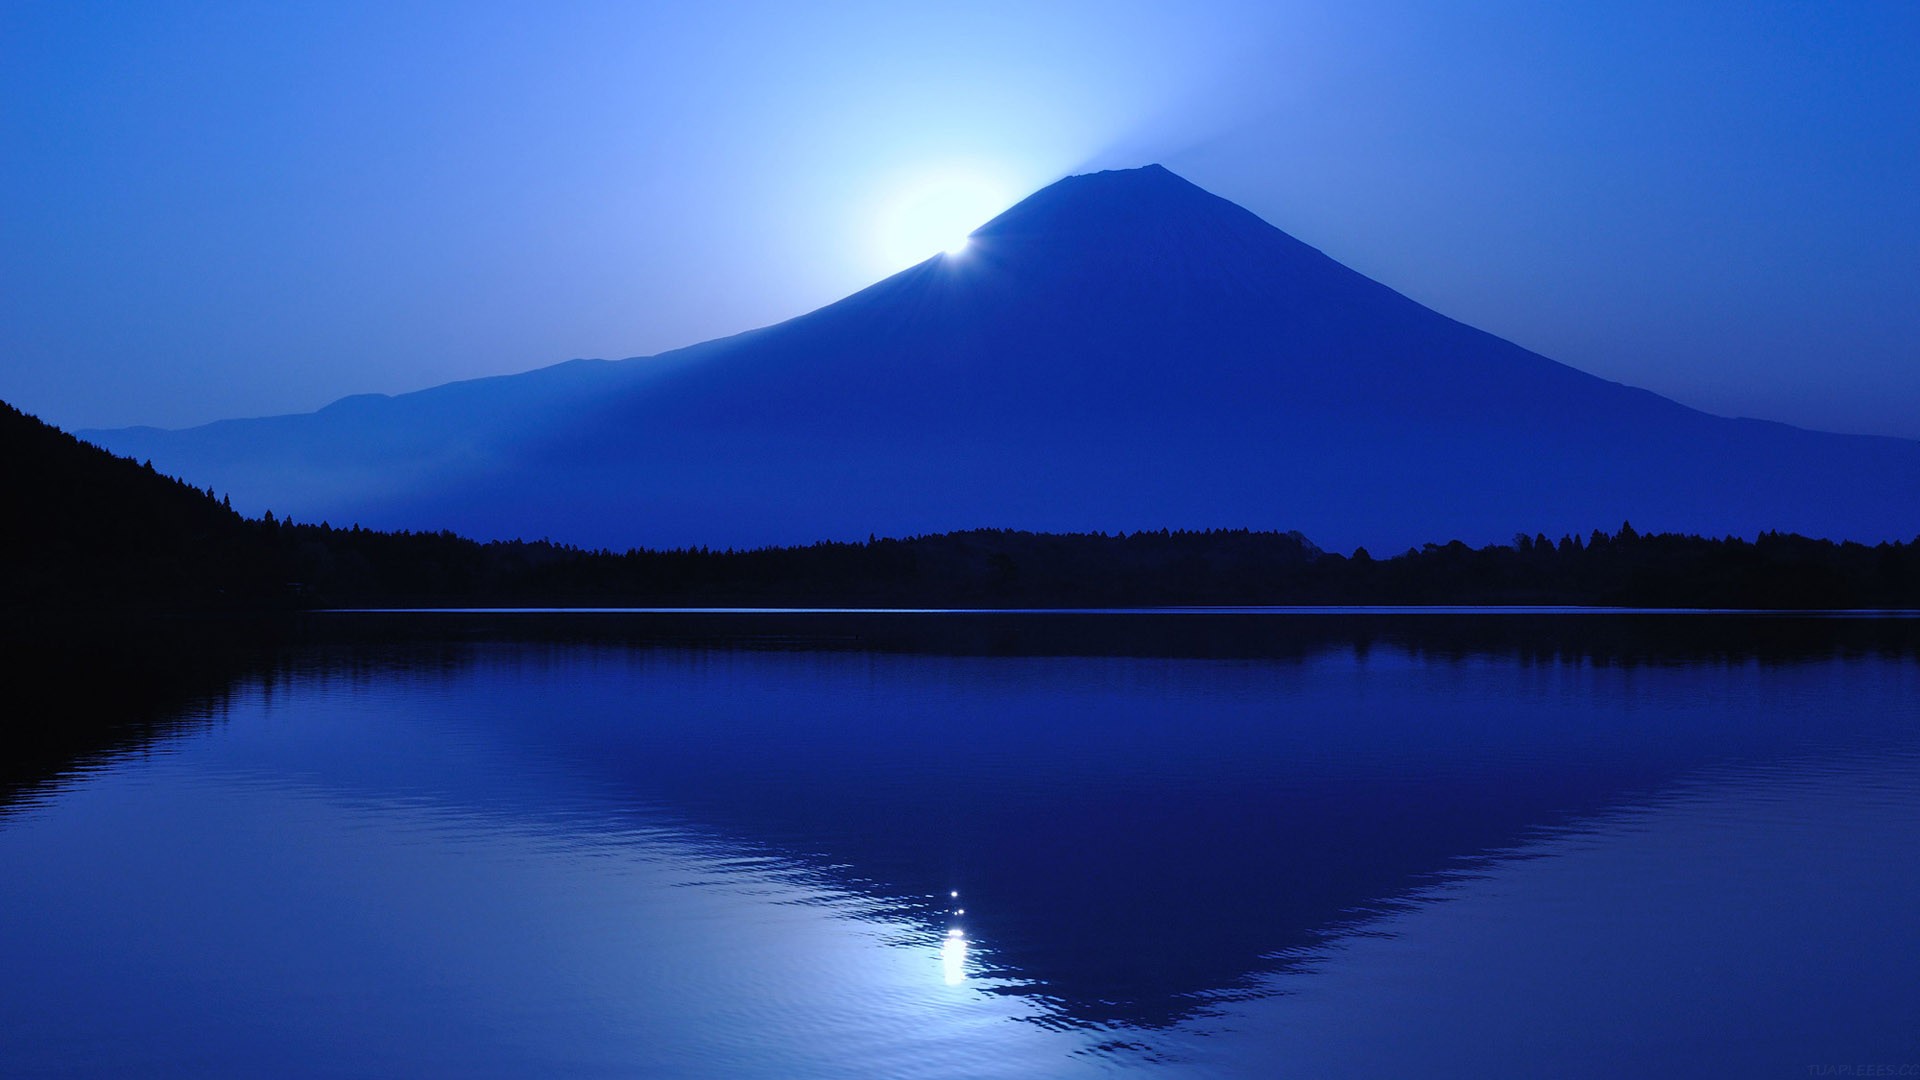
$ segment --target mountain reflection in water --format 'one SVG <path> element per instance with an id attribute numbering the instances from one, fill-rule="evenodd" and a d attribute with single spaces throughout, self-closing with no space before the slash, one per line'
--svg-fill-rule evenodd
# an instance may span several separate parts
<path id="1" fill-rule="evenodd" d="M 1724 1060 L 1737 1039 L 1751 1064 L 1805 1065 L 1912 1051 L 1916 933 L 1899 905 L 1912 894 L 1919 673 L 1910 622 L 1617 617 L 1303 620 L 1245 614 L 1237 624 L 928 615 L 886 631 L 871 621 L 411 621 L 405 631 L 310 639 L 239 665 L 225 700 L 180 707 L 189 726 L 17 791 L 0 833 L 0 958 L 18 978 L 0 993 L 9 1074 L 108 1069 L 179 1075 L 225 1070 L 708 1075 L 1058 1075 L 1078 1067 L 1255 1074 L 1291 1062 L 1308 1074 L 1355 1062 L 1422 1072 L 1568 1072 L 1580 1053 L 1667 1073 Z"/>

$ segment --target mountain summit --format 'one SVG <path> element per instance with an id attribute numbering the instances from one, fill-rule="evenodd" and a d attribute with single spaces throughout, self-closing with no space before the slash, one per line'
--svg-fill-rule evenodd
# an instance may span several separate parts
<path id="1" fill-rule="evenodd" d="M 827 307 L 774 326 L 645 359 L 585 361 L 401 395 L 349 397 L 315 414 L 217 423 L 179 432 L 138 429 L 89 433 L 100 444 L 231 494 L 240 507 L 385 528 L 450 529 L 481 537 L 550 537 L 596 546 L 751 545 L 1000 526 L 1057 531 L 1229 526 L 1298 529 L 1324 546 L 1392 548 L 1456 536 L 1479 544 L 1523 531 L 1581 532 L 1630 519 L 1643 529 L 1748 534 L 1772 528 L 1849 539 L 1910 538 L 1920 532 L 1920 442 L 1810 432 L 1775 423 L 1720 418 L 1567 367 L 1431 311 L 1158 166 L 1064 178 L 979 228 L 963 255 L 939 255 Z"/>

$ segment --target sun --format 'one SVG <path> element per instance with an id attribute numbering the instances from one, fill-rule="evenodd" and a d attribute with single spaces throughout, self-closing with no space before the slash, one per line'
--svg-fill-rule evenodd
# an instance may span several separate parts
<path id="1" fill-rule="evenodd" d="M 911 266 L 939 253 L 960 257 L 970 248 L 970 233 L 1011 204 L 1006 186 L 976 171 L 949 170 L 930 174 L 901 187 L 900 193 L 885 206 L 879 224 L 879 249 L 887 265 L 894 270 Z"/>

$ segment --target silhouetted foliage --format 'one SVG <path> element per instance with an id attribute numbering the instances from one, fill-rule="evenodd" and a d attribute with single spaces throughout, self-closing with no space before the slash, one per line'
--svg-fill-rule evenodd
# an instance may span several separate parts
<path id="1" fill-rule="evenodd" d="M 447 533 L 380 533 L 286 524 L 260 532 L 273 573 L 255 572 L 253 579 L 283 578 L 282 599 L 305 606 L 649 606 L 1058 607 L 1321 604 L 1462 605 L 1472 604 L 1794 609 L 1920 606 L 1920 546 L 1840 544 L 1771 532 L 1751 540 L 1615 533 L 1584 547 L 1429 545 L 1391 560 L 1349 559 L 1321 551 L 1298 534 L 1225 530 L 1145 532 L 1117 535 L 978 530 L 920 537 L 739 551 L 708 550 L 589 552 L 543 542 L 478 544 Z"/>
<path id="2" fill-rule="evenodd" d="M 0 605 L 12 608 L 110 601 L 125 605 L 200 606 L 228 595 L 260 596 L 261 584 L 245 575 L 264 571 L 252 525 L 206 492 L 85 443 L 0 402 L 0 452 L 6 463 L 0 497 L 8 509 L 0 523 Z"/>
<path id="3" fill-rule="evenodd" d="M 1583 605 L 1708 608 L 1920 608 L 1920 542 L 1862 546 L 1767 532 L 1753 540 L 1639 533 L 1629 524 L 1588 538 L 1517 533 L 1513 545 L 1429 544 L 1388 559 L 1325 553 L 1299 534 L 1228 529 L 1117 534 L 1052 534 L 986 529 L 927 536 L 754 550 L 588 551 L 544 541 L 479 543 L 448 533 L 394 533 L 240 517 L 221 498 L 102 451 L 8 407 L 0 417 L 0 445 L 12 463 L 2 495 L 11 510 L 0 538 L 0 602 L 19 612 L 102 604 L 172 610 L 395 606 L 646 606 L 1075 607 L 1190 605 Z"/>

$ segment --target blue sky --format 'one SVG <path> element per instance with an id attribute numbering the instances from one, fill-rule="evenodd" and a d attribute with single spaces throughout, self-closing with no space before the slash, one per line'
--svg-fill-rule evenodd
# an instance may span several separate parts
<path id="1" fill-rule="evenodd" d="M 1920 4 L 1112 3 L 1010 4 L 0 4 L 0 396 L 63 426 L 176 425 L 313 408 L 351 392 L 394 392 L 585 356 L 640 355 L 776 321 L 838 298 L 937 248 L 937 232 L 1071 172 L 1159 161 L 1419 301 L 1568 363 L 1723 414 L 1764 416 L 1816 427 L 1920 437 Z"/>

